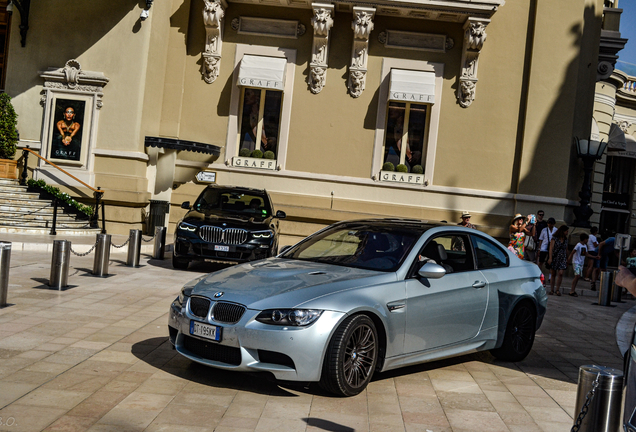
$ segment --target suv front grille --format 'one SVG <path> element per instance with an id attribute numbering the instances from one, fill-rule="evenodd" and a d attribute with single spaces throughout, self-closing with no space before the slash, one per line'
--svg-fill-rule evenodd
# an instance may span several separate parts
<path id="1" fill-rule="evenodd" d="M 199 228 L 199 235 L 203 241 L 214 243 L 221 243 L 237 245 L 245 243 L 248 239 L 248 231 L 237 228 L 230 228 L 224 229 L 214 226 L 203 226 Z"/>
<path id="2" fill-rule="evenodd" d="M 190 309 L 193 315 L 197 316 L 201 318 L 206 318 L 210 307 L 210 300 L 206 298 L 194 296 L 190 298 Z"/>
<path id="3" fill-rule="evenodd" d="M 240 320 L 246 309 L 245 307 L 237 304 L 222 302 L 217 302 L 213 308 L 213 319 L 218 322 L 228 323 L 232 324 L 236 323 Z"/>

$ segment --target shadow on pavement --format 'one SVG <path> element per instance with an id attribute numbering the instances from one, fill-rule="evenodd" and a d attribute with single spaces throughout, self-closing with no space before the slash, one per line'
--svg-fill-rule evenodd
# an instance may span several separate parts
<path id="1" fill-rule="evenodd" d="M 293 393 L 289 392 L 278 386 L 270 377 L 269 373 L 249 373 L 228 371 L 205 366 L 192 361 L 178 354 L 173 348 L 167 337 L 152 338 L 135 343 L 132 347 L 132 354 L 141 360 L 172 375 L 185 379 L 192 382 L 211 387 L 216 387 L 282 397 L 298 397 Z"/>

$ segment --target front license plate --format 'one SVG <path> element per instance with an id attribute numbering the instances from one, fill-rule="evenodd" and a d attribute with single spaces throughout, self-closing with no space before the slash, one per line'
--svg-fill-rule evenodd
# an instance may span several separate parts
<path id="1" fill-rule="evenodd" d="M 216 251 L 229 252 L 229 246 L 218 245 L 214 245 L 214 250 Z"/>
<path id="2" fill-rule="evenodd" d="M 219 342 L 221 341 L 222 327 L 215 326 L 202 323 L 195 321 L 191 321 L 190 326 L 190 334 Z"/>

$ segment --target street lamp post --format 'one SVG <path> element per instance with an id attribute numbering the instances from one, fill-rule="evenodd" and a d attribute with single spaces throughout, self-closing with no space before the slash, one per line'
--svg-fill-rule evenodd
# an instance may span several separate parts
<path id="1" fill-rule="evenodd" d="M 591 175 L 593 170 L 594 162 L 602 157 L 602 155 L 607 145 L 605 141 L 583 140 L 575 137 L 577 149 L 577 155 L 583 160 L 584 168 L 584 179 L 581 191 L 578 193 L 581 199 L 579 207 L 574 209 L 575 220 L 573 226 L 577 227 L 590 228 L 590 224 L 589 219 L 593 213 L 593 211 L 590 206 L 591 192 Z"/>

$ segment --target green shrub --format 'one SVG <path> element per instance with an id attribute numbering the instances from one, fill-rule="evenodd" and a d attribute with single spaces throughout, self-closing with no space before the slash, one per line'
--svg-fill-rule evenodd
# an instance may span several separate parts
<path id="1" fill-rule="evenodd" d="M 382 167 L 382 170 L 385 171 L 395 171 L 395 167 L 393 163 L 389 162 L 385 162 Z"/>
<path id="2" fill-rule="evenodd" d="M 399 172 L 406 173 L 408 172 L 408 168 L 407 166 L 403 164 L 399 164 L 398 166 L 397 164 L 396 171 Z"/>
<path id="3" fill-rule="evenodd" d="M 239 152 L 239 156 L 242 157 L 249 157 L 251 152 L 249 149 L 250 148 L 241 148 Z"/>
<path id="4" fill-rule="evenodd" d="M 263 153 L 263 158 L 266 159 L 275 159 L 275 153 L 273 151 L 269 151 L 269 150 Z"/>
<path id="5" fill-rule="evenodd" d="M 412 173 L 417 174 L 423 174 L 423 167 L 420 165 L 415 165 L 411 170 Z"/>
<path id="6" fill-rule="evenodd" d="M 260 150 L 257 149 L 253 151 L 252 152 L 250 156 L 253 158 L 263 158 L 263 152 Z"/>
<path id="7" fill-rule="evenodd" d="M 80 203 L 75 200 L 69 195 L 67 193 L 61 192 L 59 188 L 53 186 L 47 185 L 44 180 L 38 180 L 28 179 L 27 184 L 30 188 L 41 189 L 54 196 L 59 200 L 66 204 L 87 215 L 87 216 L 91 216 L 93 213 L 93 207 L 85 205 Z"/>
<path id="8" fill-rule="evenodd" d="M 5 93 L 0 93 L 0 159 L 12 159 L 16 152 L 16 146 L 18 139 L 16 128 L 17 122 L 17 115 L 12 105 L 10 96 Z"/>

